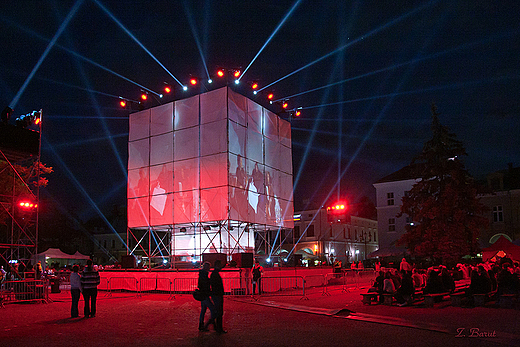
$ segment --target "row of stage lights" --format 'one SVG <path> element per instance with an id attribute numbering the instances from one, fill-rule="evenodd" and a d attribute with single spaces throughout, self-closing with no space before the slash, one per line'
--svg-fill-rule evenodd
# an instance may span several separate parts
<path id="1" fill-rule="evenodd" d="M 288 109 L 289 104 L 288 100 L 278 101 L 274 101 L 274 92 L 268 92 L 266 97 L 270 104 L 277 103 L 281 104 L 282 111 L 287 113 L 291 116 L 297 117 L 301 115 L 301 111 L 302 107 L 292 109 Z M 234 78 L 234 84 L 238 85 L 240 82 L 241 71 L 237 69 L 230 70 L 222 69 L 218 69 L 216 73 L 217 77 L 221 79 L 226 78 L 230 75 Z M 163 89 L 163 94 L 158 94 L 159 98 L 163 98 L 165 94 L 171 94 L 174 88 L 169 84 L 165 82 Z M 258 95 L 259 82 L 253 81 L 248 83 L 254 95 Z M 140 97 L 140 101 L 137 102 L 140 106 L 149 99 L 149 93 L 145 91 L 142 91 Z M 137 103 L 135 101 L 121 97 L 120 97 L 120 107 L 126 108 L 129 103 Z M 200 83 L 200 79 L 196 77 L 191 77 L 188 84 L 192 87 L 196 87 Z M 182 91 L 188 91 L 189 87 L 186 85 L 182 86 Z M 209 78 L 207 82 L 209 84 L 213 84 L 213 79 Z"/>

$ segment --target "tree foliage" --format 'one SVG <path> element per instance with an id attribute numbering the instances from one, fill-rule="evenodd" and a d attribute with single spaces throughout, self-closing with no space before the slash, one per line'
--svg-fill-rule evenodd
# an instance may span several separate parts
<path id="1" fill-rule="evenodd" d="M 12 204 L 23 198 L 31 198 L 33 195 L 33 190 L 38 186 L 42 187 L 47 185 L 48 181 L 45 175 L 52 173 L 53 169 L 38 161 L 30 160 L 24 163 L 10 163 L 4 160 L 0 159 L 0 201 L 2 206 L 0 208 L 0 225 L 7 223 L 9 219 L 9 212 L 12 208 Z"/>
<path id="2" fill-rule="evenodd" d="M 479 188 L 466 170 L 461 157 L 467 155 L 463 145 L 449 129 L 440 123 L 436 107 L 432 104 L 432 138 L 424 144 L 422 151 L 412 162 L 413 170 L 418 181 L 403 199 L 400 216 L 407 214 L 414 223 L 407 224 L 405 233 L 398 243 L 406 245 L 414 256 L 427 257 L 437 261 L 447 261 L 456 260 L 465 255 L 477 253 L 477 238 L 482 227 L 486 226 L 487 220 L 483 215 L 486 209 L 484 205 L 480 203 L 478 196 Z"/>

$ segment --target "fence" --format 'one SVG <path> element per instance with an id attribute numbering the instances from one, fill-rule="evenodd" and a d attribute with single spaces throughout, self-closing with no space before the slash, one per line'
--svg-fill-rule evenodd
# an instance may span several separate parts
<path id="1" fill-rule="evenodd" d="M 49 301 L 49 286 L 47 280 L 24 280 L 20 281 L 4 281 L 0 290 L 0 306 L 9 303 L 35 301 L 46 303 Z"/>

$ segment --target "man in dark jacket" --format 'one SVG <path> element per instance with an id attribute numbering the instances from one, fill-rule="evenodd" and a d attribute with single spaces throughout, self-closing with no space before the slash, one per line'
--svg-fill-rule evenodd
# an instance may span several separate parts
<path id="1" fill-rule="evenodd" d="M 223 313 L 223 305 L 224 289 L 222 277 L 220 275 L 220 271 L 222 267 L 221 261 L 217 259 L 214 264 L 214 269 L 210 276 L 211 292 L 211 298 L 215 306 L 216 315 L 215 322 L 215 329 L 219 334 L 228 332 L 224 330 L 222 325 Z"/>
<path id="2" fill-rule="evenodd" d="M 210 263 L 208 262 L 204 262 L 203 267 L 199 270 L 198 287 L 200 292 L 204 295 L 205 299 L 201 301 L 201 310 L 199 320 L 199 331 L 207 331 L 208 324 L 214 324 L 215 318 L 215 308 L 212 301 L 210 297 L 211 293 L 210 281 L 209 277 Z M 209 308 L 211 315 L 210 320 L 204 325 L 205 312 Z"/>

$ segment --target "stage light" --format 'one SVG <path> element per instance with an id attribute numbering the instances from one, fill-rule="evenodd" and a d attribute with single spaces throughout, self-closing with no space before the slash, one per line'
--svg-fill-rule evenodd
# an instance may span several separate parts
<path id="1" fill-rule="evenodd" d="M 267 97 L 270 101 L 271 100 L 274 98 L 274 94 L 273 93 L 269 93 Z"/>
<path id="2" fill-rule="evenodd" d="M 171 86 L 167 84 L 166 84 L 164 88 L 164 92 L 167 94 L 171 92 L 172 90 Z"/>
<path id="3" fill-rule="evenodd" d="M 20 207 L 25 210 L 33 209 L 37 208 L 37 204 L 34 203 L 30 201 L 26 201 L 24 200 L 19 202 L 19 207 Z"/>
<path id="4" fill-rule="evenodd" d="M 251 87 L 254 91 L 255 90 L 258 88 L 258 83 L 257 82 L 253 82 L 251 85 Z"/>
<path id="5" fill-rule="evenodd" d="M 127 100 L 120 100 L 120 106 L 124 108 L 125 108 L 127 104 L 126 101 Z"/>
<path id="6" fill-rule="evenodd" d="M 208 84 L 210 84 L 214 81 L 211 79 L 212 78 L 208 79 Z"/>
<path id="7" fill-rule="evenodd" d="M 33 124 L 37 124 L 36 125 L 40 124 L 41 120 L 41 112 L 43 111 L 39 110 L 41 111 L 33 111 L 30 113 L 21 116 L 16 119 L 16 126 L 20 127 L 25 128 Z"/>
<path id="8" fill-rule="evenodd" d="M 241 73 L 241 71 L 239 70 L 235 70 L 233 74 L 234 77 L 236 78 L 240 77 Z"/>
<path id="9" fill-rule="evenodd" d="M 256 90 L 252 92 L 254 93 L 252 94 L 257 95 L 258 91 L 257 92 Z"/>
<path id="10" fill-rule="evenodd" d="M 192 77 L 191 79 L 190 77 L 190 84 L 193 86 L 197 85 L 198 81 L 197 78 Z"/>
<path id="11" fill-rule="evenodd" d="M 183 91 L 187 91 L 188 89 L 188 87 L 186 86 L 181 87 L 183 88 Z"/>
<path id="12" fill-rule="evenodd" d="M 225 73 L 223 69 L 219 69 L 217 72 L 218 77 L 222 77 L 226 74 Z"/>
<path id="13" fill-rule="evenodd" d="M 146 101 L 148 98 L 148 94 L 145 92 L 144 91 L 141 95 L 141 99 L 144 101 Z"/>
<path id="14" fill-rule="evenodd" d="M 238 85 L 240 82 L 237 78 L 234 82 L 234 83 Z"/>
<path id="15" fill-rule="evenodd" d="M 288 107 L 288 102 L 287 101 L 283 101 L 282 104 L 282 108 L 285 109 Z"/>
<path id="16" fill-rule="evenodd" d="M 296 118 L 297 117 L 301 115 L 301 111 L 299 110 L 298 109 L 295 113 Z"/>
<path id="17" fill-rule="evenodd" d="M 268 257 L 266 260 L 267 263 L 270 263 L 271 261 L 270 257 L 269 259 Z"/>

